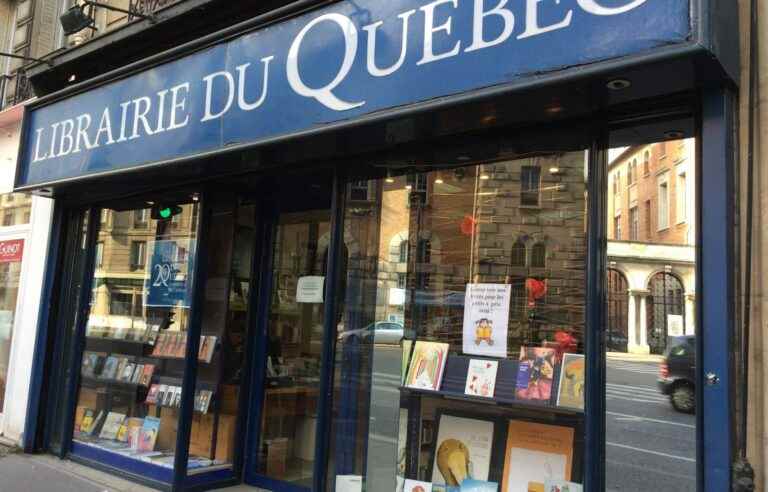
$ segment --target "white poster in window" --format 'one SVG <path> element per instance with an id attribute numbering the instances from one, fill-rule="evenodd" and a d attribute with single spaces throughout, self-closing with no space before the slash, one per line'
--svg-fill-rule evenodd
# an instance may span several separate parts
<path id="1" fill-rule="evenodd" d="M 673 337 L 677 337 L 685 335 L 684 330 L 684 323 L 682 315 L 668 314 L 667 317 L 667 335 Z"/>
<path id="2" fill-rule="evenodd" d="M 335 492 L 362 492 L 362 476 L 358 475 L 337 475 L 336 477 Z"/>
<path id="3" fill-rule="evenodd" d="M 305 276 L 299 278 L 297 284 L 296 303 L 323 303 L 324 276 Z"/>
<path id="4" fill-rule="evenodd" d="M 406 294 L 405 289 L 392 287 L 389 291 L 389 305 L 396 306 L 402 306 L 405 302 L 405 298 Z"/>
<path id="5" fill-rule="evenodd" d="M 507 358 L 507 343 L 511 289 L 511 285 L 499 284 L 467 284 L 466 289 L 464 311 L 463 334 L 463 352 L 469 354 Z"/>

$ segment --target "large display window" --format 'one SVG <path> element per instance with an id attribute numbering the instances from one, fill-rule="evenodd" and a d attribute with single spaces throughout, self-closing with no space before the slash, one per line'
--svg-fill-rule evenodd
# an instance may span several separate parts
<path id="1" fill-rule="evenodd" d="M 506 159 L 501 155 L 493 162 L 351 183 L 348 193 L 344 240 L 347 269 L 341 321 L 338 325 L 329 477 L 333 477 L 329 490 L 360 486 L 365 490 L 478 490 L 507 492 L 581 487 L 583 469 L 584 345 L 587 208 L 586 152 L 579 151 Z"/>
<path id="2" fill-rule="evenodd" d="M 78 393 L 72 429 L 73 448 L 85 455 L 128 466 L 133 461 L 172 471 L 175 457 L 180 406 L 192 307 L 199 213 L 196 197 L 190 197 L 189 202 L 160 209 L 156 214 L 151 202 L 129 209 L 101 208 L 93 258 L 90 304 L 85 330 L 85 342 L 80 368 Z M 219 340 L 206 337 L 197 359 L 203 364 L 212 363 Z M 221 463 L 206 456 L 195 456 L 203 467 Z M 210 398 L 201 388 L 199 399 L 206 398 L 208 404 L 199 406 L 198 412 L 208 413 Z M 169 475 L 158 470 L 156 476 Z"/>

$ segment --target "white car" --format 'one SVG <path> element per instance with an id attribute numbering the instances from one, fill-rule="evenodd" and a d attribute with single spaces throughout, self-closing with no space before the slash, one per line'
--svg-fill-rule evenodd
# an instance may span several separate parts
<path id="1" fill-rule="evenodd" d="M 341 333 L 338 338 L 342 342 L 370 342 L 382 344 L 390 344 L 395 345 L 399 344 L 404 335 L 404 329 L 403 325 L 398 323 L 385 321 L 372 323 L 361 329 L 346 331 Z"/>

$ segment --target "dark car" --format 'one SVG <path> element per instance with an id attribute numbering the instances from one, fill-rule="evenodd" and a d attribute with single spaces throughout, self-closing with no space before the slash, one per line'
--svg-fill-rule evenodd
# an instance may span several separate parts
<path id="1" fill-rule="evenodd" d="M 660 364 L 660 372 L 658 382 L 659 388 L 662 393 L 669 396 L 672 405 L 677 411 L 685 413 L 694 413 L 696 400 L 695 391 L 695 377 L 696 349 L 694 336 L 671 337 L 664 355 L 664 359 Z"/>

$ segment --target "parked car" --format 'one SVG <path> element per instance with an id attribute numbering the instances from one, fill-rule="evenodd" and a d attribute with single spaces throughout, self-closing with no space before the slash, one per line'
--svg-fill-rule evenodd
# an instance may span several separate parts
<path id="1" fill-rule="evenodd" d="M 694 336 L 683 336 L 679 337 L 670 337 L 664 358 L 660 365 L 660 372 L 658 382 L 659 388 L 662 393 L 669 396 L 672 405 L 675 410 L 685 413 L 694 413 L 696 401 L 695 386 L 695 379 L 696 349 Z"/>
<path id="2" fill-rule="evenodd" d="M 399 344 L 404 335 L 404 326 L 399 323 L 384 321 L 372 323 L 361 329 L 353 330 L 342 332 L 339 336 L 339 341 L 344 342 L 372 342 L 382 344 L 390 344 L 395 345 Z"/>

